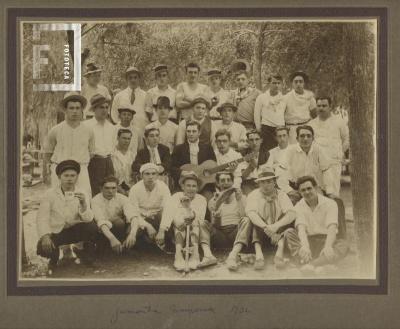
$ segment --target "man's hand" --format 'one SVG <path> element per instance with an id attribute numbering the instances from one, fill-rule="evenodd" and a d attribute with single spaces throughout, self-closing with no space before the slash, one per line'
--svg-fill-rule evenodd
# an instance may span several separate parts
<path id="1" fill-rule="evenodd" d="M 74 196 L 77 198 L 78 198 L 80 204 L 83 212 L 84 211 L 85 211 L 87 207 L 85 196 L 83 193 L 79 192 L 75 192 Z"/>
<path id="2" fill-rule="evenodd" d="M 148 223 L 145 227 L 146 230 L 149 237 L 149 238 L 153 240 L 155 237 L 157 233 L 157 232 L 152 225 Z"/>
<path id="3" fill-rule="evenodd" d="M 301 259 L 304 263 L 308 263 L 312 258 L 312 256 L 310 248 L 306 246 L 301 246 L 301 248 L 299 250 L 299 255 Z"/>
<path id="4" fill-rule="evenodd" d="M 123 243 L 123 247 L 127 249 L 130 249 L 135 245 L 136 241 L 136 234 L 129 234 Z"/>
<path id="5" fill-rule="evenodd" d="M 279 228 L 276 224 L 276 223 L 268 225 L 267 226 L 268 231 L 272 233 L 276 233 L 277 232 Z"/>
<path id="6" fill-rule="evenodd" d="M 332 247 L 330 246 L 325 246 L 321 251 L 320 256 L 324 256 L 323 255 L 329 260 L 333 260 L 335 256 L 335 253 Z"/>
<path id="7" fill-rule="evenodd" d="M 161 246 L 165 244 L 165 231 L 161 229 L 160 229 L 155 238 L 156 239 L 156 243 Z"/>
<path id="8" fill-rule="evenodd" d="M 238 166 L 238 162 L 236 161 L 229 163 L 228 168 L 228 170 L 233 171 L 235 171 Z"/>
<path id="9" fill-rule="evenodd" d="M 42 237 L 42 247 L 45 253 L 47 254 L 51 254 L 55 248 L 53 241 L 51 239 L 49 234 L 47 234 Z"/>
<path id="10" fill-rule="evenodd" d="M 115 253 L 119 254 L 121 253 L 123 248 L 120 242 L 117 238 L 114 237 L 114 238 L 110 240 L 110 244 L 112 249 Z"/>
<path id="11" fill-rule="evenodd" d="M 240 188 L 236 188 L 235 191 L 235 196 L 237 201 L 240 201 L 241 200 L 243 195 L 241 190 Z"/>
<path id="12" fill-rule="evenodd" d="M 337 196 L 333 193 L 329 193 L 328 195 L 327 193 L 327 197 L 332 198 L 330 199 L 335 199 L 339 197 Z"/>

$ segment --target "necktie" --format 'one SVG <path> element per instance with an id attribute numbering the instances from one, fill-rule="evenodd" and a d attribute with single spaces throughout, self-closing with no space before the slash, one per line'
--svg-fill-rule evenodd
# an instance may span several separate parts
<path id="1" fill-rule="evenodd" d="M 277 197 L 276 193 L 271 196 L 266 196 L 266 200 L 264 208 L 264 214 L 267 224 L 270 224 L 268 225 L 275 223 L 276 219 L 276 206 L 275 201 Z"/>
<path id="2" fill-rule="evenodd" d="M 135 100 L 135 90 L 132 90 L 130 98 L 130 103 L 133 104 Z"/>
<path id="3" fill-rule="evenodd" d="M 155 152 L 154 148 L 150 148 L 150 152 L 151 156 L 150 162 L 156 164 L 156 159 Z"/>

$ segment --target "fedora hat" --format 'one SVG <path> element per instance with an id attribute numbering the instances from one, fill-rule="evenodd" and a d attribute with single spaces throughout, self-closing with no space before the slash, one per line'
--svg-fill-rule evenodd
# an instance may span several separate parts
<path id="1" fill-rule="evenodd" d="M 110 99 L 109 99 L 104 96 L 100 94 L 96 94 L 90 99 L 91 109 L 95 109 L 94 108 L 101 105 L 105 103 L 109 103 L 111 102 Z"/>
<path id="2" fill-rule="evenodd" d="M 216 109 L 217 111 L 217 112 L 221 113 L 222 110 L 229 107 L 230 109 L 231 107 L 234 112 L 238 111 L 237 110 L 237 107 L 231 103 L 230 102 L 226 102 L 222 104 Z"/>
<path id="3" fill-rule="evenodd" d="M 194 98 L 191 104 L 192 107 L 198 103 L 202 103 L 206 105 L 207 109 L 210 109 L 210 104 L 209 102 L 206 98 L 202 96 L 197 96 L 199 97 Z"/>
<path id="4" fill-rule="evenodd" d="M 126 107 L 121 107 L 117 109 L 118 113 L 120 114 L 124 112 L 128 112 L 133 114 L 131 115 L 135 115 L 136 113 L 136 111 L 134 109 Z"/>
<path id="5" fill-rule="evenodd" d="M 95 63 L 88 63 L 86 66 L 86 72 L 82 75 L 86 77 L 87 76 L 94 73 L 101 72 L 102 72 L 102 69 L 98 67 Z"/>
<path id="6" fill-rule="evenodd" d="M 255 181 L 257 182 L 267 180 L 273 179 L 278 177 L 278 175 L 277 177 L 273 171 L 271 171 L 267 170 L 260 173 L 259 173 L 258 177 Z"/>
<path id="7" fill-rule="evenodd" d="M 179 180 L 179 185 L 181 185 L 188 179 L 192 179 L 197 181 L 198 185 L 199 186 L 200 186 L 202 182 L 200 178 L 199 178 L 195 172 L 191 171 L 182 171 Z"/>
<path id="8" fill-rule="evenodd" d="M 66 108 L 66 106 L 69 101 L 77 101 L 81 103 L 83 109 L 84 108 L 85 108 L 87 104 L 87 102 L 86 98 L 79 93 L 77 92 L 68 92 L 66 93 L 65 93 L 63 98 L 61 102 L 61 106 L 64 108 Z"/>

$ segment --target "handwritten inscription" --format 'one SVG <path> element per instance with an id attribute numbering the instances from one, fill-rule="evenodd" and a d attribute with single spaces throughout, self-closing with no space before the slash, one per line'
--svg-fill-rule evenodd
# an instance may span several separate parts
<path id="1" fill-rule="evenodd" d="M 154 315 L 158 315 L 162 314 L 162 312 L 155 308 L 154 308 L 150 305 L 140 307 L 127 309 L 123 309 L 117 308 L 113 314 L 112 315 L 110 320 L 111 324 L 115 324 L 119 320 L 121 316 L 128 315 L 128 316 L 137 315 L 144 315 L 149 314 Z"/>
<path id="2" fill-rule="evenodd" d="M 191 315 L 198 314 L 211 313 L 215 314 L 215 311 L 213 307 L 204 308 L 200 308 L 182 307 L 178 307 L 172 304 L 171 311 L 174 314 L 182 314 Z"/>

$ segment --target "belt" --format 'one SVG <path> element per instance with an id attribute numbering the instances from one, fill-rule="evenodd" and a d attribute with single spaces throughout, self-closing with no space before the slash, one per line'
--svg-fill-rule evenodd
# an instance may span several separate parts
<path id="1" fill-rule="evenodd" d="M 286 123 L 287 126 L 289 126 L 302 125 L 308 123 L 311 119 L 308 120 L 300 123 Z"/>
<path id="2" fill-rule="evenodd" d="M 94 158 L 98 158 L 103 159 L 110 158 L 111 156 L 111 154 L 109 154 L 105 156 L 100 155 L 96 154 L 92 157 Z"/>

